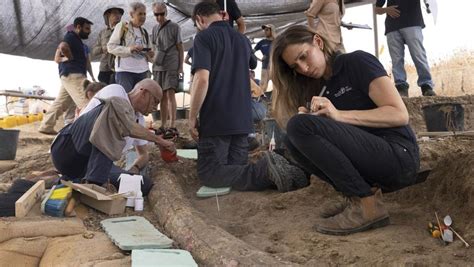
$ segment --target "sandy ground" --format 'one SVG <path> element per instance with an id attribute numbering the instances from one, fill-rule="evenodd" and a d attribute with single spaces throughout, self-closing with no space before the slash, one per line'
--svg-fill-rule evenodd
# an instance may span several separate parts
<path id="1" fill-rule="evenodd" d="M 203 214 L 210 225 L 217 225 L 256 248 L 284 261 L 310 266 L 325 264 L 334 265 L 374 265 L 448 265 L 469 266 L 474 262 L 474 252 L 472 248 L 466 249 L 457 238 L 453 244 L 444 247 L 426 231 L 428 222 L 435 221 L 434 212 L 436 211 L 442 216 L 449 214 L 454 219 L 453 227 L 469 242 L 474 245 L 474 158 L 474 137 L 451 137 L 420 141 L 422 164 L 434 168 L 426 182 L 384 196 L 391 216 L 391 225 L 387 227 L 343 237 L 328 236 L 317 233 L 311 229 L 321 207 L 329 200 L 340 197 L 331 188 L 314 177 L 310 186 L 300 190 L 283 194 L 270 190 L 259 192 L 233 192 L 226 196 L 219 197 L 220 211 L 217 211 L 216 198 L 196 199 L 195 193 L 199 186 L 195 169 L 195 161 L 187 160 L 172 165 L 163 163 L 157 154 L 156 149 L 152 149 L 152 169 L 169 168 L 182 186 L 195 208 Z M 21 126 L 21 134 L 16 161 L 17 165 L 15 169 L 0 174 L 0 182 L 7 182 L 25 176 L 33 171 L 45 170 L 52 167 L 49 157 L 48 151 L 52 138 L 36 133 L 37 124 Z M 462 102 L 465 108 L 465 130 L 474 130 L 473 107 L 474 103 L 472 95 L 456 98 L 409 99 L 407 105 L 411 114 L 413 128 L 418 132 L 425 130 L 419 107 L 429 102 L 453 101 Z M 109 217 L 90 209 L 84 209 L 80 216 L 89 231 L 101 231 L 99 224 L 101 220 Z M 139 214 L 149 219 L 158 229 L 162 229 L 150 208 L 145 203 L 145 211 Z M 181 121 L 178 126 L 186 139 L 185 122 Z M 128 209 L 126 215 L 138 214 Z M 153 179 L 161 179 L 157 176 Z"/>

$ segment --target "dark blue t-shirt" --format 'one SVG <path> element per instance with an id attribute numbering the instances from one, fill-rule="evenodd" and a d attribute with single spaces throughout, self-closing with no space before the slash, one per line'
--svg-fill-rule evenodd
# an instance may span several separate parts
<path id="1" fill-rule="evenodd" d="M 377 58 L 367 52 L 361 51 L 356 51 L 348 54 L 342 54 L 336 57 L 333 66 L 333 75 L 327 83 L 327 87 L 324 96 L 330 100 L 335 107 L 340 110 L 367 110 L 376 108 L 376 105 L 369 96 L 369 84 L 378 77 L 387 76 L 387 73 Z M 377 136 L 386 137 L 391 140 L 398 140 L 402 138 L 416 144 L 416 138 L 411 128 L 408 126 L 385 128 L 359 127 Z"/>
<path id="2" fill-rule="evenodd" d="M 397 18 L 392 18 L 386 14 L 385 27 L 385 34 L 402 29 L 403 28 L 415 26 L 425 27 L 421 10 L 420 0 L 388 0 L 387 6 L 399 5 L 397 8 L 400 12 L 400 16 Z M 383 7 L 386 1 L 387 0 L 377 0 L 376 5 L 378 7 Z"/>
<path id="3" fill-rule="evenodd" d="M 67 76 L 72 73 L 78 73 L 86 75 L 86 56 L 83 43 L 79 36 L 74 32 L 70 31 L 65 34 L 63 41 L 68 44 L 72 54 L 73 59 L 68 61 L 59 63 L 59 76 Z"/>
<path id="4" fill-rule="evenodd" d="M 187 55 L 188 56 L 192 59 L 193 57 L 193 47 L 192 47 L 188 50 Z"/>
<path id="5" fill-rule="evenodd" d="M 231 28 L 227 22 L 223 21 L 212 22 L 209 28 L 197 34 L 193 46 L 193 54 L 192 71 L 193 75 L 198 69 L 207 69 L 210 73 L 208 91 L 200 111 L 199 125 L 199 135 L 204 137 L 243 134 L 251 133 L 252 127 L 251 104 L 249 65 L 257 64 L 251 55 L 252 51 L 249 40 L 243 35 Z"/>
<path id="6" fill-rule="evenodd" d="M 260 50 L 264 57 L 263 61 L 262 62 L 262 69 L 268 69 L 271 48 L 272 40 L 266 39 L 262 39 L 264 40 L 259 41 L 253 50 L 258 51 Z"/>

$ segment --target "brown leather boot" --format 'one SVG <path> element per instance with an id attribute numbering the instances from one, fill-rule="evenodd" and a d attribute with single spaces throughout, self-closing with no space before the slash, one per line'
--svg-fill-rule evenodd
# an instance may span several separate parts
<path id="1" fill-rule="evenodd" d="M 318 220 L 314 226 L 315 230 L 321 233 L 335 235 L 346 235 L 371 229 L 385 226 L 390 223 L 388 213 L 385 208 L 382 201 L 382 194 L 380 189 L 371 196 L 362 198 L 356 197 L 351 197 L 348 205 L 344 211 L 332 217 Z"/>
<path id="2" fill-rule="evenodd" d="M 332 201 L 323 207 L 319 214 L 320 218 L 329 218 L 334 216 L 342 212 L 348 207 L 350 203 L 350 199 L 348 197 L 344 197 L 342 201 Z"/>

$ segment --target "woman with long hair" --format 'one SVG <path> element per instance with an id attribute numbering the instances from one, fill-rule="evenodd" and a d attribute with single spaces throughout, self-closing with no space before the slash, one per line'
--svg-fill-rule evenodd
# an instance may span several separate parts
<path id="1" fill-rule="evenodd" d="M 389 215 L 382 201 L 382 192 L 390 192 L 414 184 L 419 166 L 419 152 L 414 133 L 408 125 L 409 116 L 405 105 L 380 62 L 372 55 L 362 51 L 357 51 L 345 54 L 332 50 L 324 39 L 313 30 L 304 26 L 292 26 L 274 40 L 271 62 L 271 70 L 274 89 L 273 110 L 277 120 L 287 131 L 286 145 L 292 157 L 306 172 L 314 174 L 331 185 L 346 197 L 344 202 L 323 207 L 323 211 L 315 226 L 316 231 L 328 234 L 343 235 L 383 226 L 389 224 Z"/>

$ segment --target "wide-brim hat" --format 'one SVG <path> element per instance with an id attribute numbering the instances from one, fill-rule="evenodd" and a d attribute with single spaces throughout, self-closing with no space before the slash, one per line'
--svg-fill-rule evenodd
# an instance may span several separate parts
<path id="1" fill-rule="evenodd" d="M 107 16 L 108 12 L 109 12 L 114 9 L 118 10 L 121 13 L 122 17 L 124 13 L 124 9 L 119 6 L 115 5 L 109 5 L 111 6 L 107 6 L 103 14 L 104 21 L 107 26 L 108 26 L 108 20 Z"/>
<path id="2" fill-rule="evenodd" d="M 107 7 L 104 12 L 103 15 L 107 15 L 105 14 L 114 9 L 117 9 L 121 14 L 122 16 L 124 13 L 124 9 L 119 6 L 115 5 L 110 5 L 112 6 L 107 6 Z"/>
<path id="3" fill-rule="evenodd" d="M 273 38 L 274 36 L 275 38 L 277 34 L 275 25 L 271 24 L 265 24 L 261 26 L 262 30 L 264 30 L 268 28 L 271 30 Z"/>

